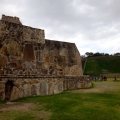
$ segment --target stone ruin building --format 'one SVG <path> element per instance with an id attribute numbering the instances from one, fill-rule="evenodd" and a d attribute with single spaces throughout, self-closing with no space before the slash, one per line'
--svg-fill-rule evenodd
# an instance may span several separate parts
<path id="1" fill-rule="evenodd" d="M 44 30 L 30 27 L 28 26 L 22 25 L 18 17 L 13 17 L 2 15 L 2 19 L 0 21 L 0 100 L 12 100 L 28 96 L 33 96 L 40 95 L 40 96 L 60 93 L 64 91 L 64 90 L 82 88 L 87 88 L 91 86 L 91 81 L 89 77 L 87 77 L 83 76 L 82 66 L 81 62 L 81 58 L 78 50 L 75 44 L 74 43 L 70 43 L 52 40 L 45 39 L 45 37 Z"/>

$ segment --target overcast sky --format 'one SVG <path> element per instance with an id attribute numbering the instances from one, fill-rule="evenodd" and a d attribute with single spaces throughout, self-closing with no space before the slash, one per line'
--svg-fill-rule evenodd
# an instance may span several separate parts
<path id="1" fill-rule="evenodd" d="M 15 16 L 19 17 L 23 25 L 31 26 L 31 27 L 43 29 L 45 30 L 45 38 L 48 39 L 62 41 L 71 42 L 76 43 L 77 46 L 81 55 L 85 54 L 85 52 L 91 52 L 95 53 L 96 52 L 114 54 L 112 53 L 120 52 L 120 0 L 0 0 L 0 15 L 4 14 L 10 16 Z"/>

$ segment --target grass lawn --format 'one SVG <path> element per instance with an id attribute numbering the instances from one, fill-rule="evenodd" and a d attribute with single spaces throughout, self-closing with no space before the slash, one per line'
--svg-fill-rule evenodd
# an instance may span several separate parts
<path id="1" fill-rule="evenodd" d="M 81 89 L 66 91 L 61 94 L 47 96 L 39 97 L 41 96 L 23 98 L 15 101 L 9 104 L 5 104 L 5 103 L 1 101 L 0 104 L 0 120 L 49 120 L 47 119 L 54 120 L 120 120 L 120 82 L 114 82 L 113 79 L 108 79 L 107 81 L 97 82 L 93 82 L 93 88 L 87 89 Z"/>

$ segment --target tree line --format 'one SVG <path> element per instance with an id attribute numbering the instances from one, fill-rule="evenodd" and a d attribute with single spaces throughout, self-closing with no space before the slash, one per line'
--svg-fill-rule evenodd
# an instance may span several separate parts
<path id="1" fill-rule="evenodd" d="M 112 55 L 113 54 L 103 53 L 95 52 L 97 53 L 90 52 L 86 52 L 85 55 L 80 56 L 83 58 L 95 57 L 102 56 L 120 56 L 120 53 L 115 53 Z"/>

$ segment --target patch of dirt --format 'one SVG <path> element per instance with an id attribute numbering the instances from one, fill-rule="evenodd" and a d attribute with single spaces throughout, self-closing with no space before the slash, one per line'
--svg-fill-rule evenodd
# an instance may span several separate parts
<path id="1" fill-rule="evenodd" d="M 95 87 L 94 88 L 82 89 L 74 90 L 70 92 L 79 93 L 99 93 L 108 92 L 109 90 L 109 92 L 113 91 L 120 90 L 120 86 L 119 88 L 120 84 L 118 81 L 119 84 L 118 84 L 115 82 L 109 82 L 105 81 L 107 82 L 94 82 Z"/>
<path id="2" fill-rule="evenodd" d="M 11 111 L 16 111 L 17 113 L 18 114 L 22 112 L 22 114 L 25 113 L 23 114 L 29 113 L 35 116 L 37 116 L 35 117 L 41 120 L 49 120 L 50 117 L 52 113 L 49 111 L 47 111 L 43 110 L 42 105 L 32 103 L 28 103 L 14 102 L 8 102 L 5 104 L 1 104 L 0 106 L 0 110 L 2 113 L 8 111 L 13 112 Z M 1 120 L 1 116 L 0 118 Z"/>
<path id="3" fill-rule="evenodd" d="M 30 110 L 30 109 L 35 107 L 35 104 L 31 103 L 27 103 L 13 102 L 8 102 L 5 104 L 0 105 L 0 111 L 6 111 L 17 110 L 21 110 L 26 111 Z"/>
<path id="4" fill-rule="evenodd" d="M 84 89 L 74 90 L 71 92 L 78 93 L 98 93 L 102 92 L 102 91 L 96 88 L 91 88 L 89 89 Z"/>

